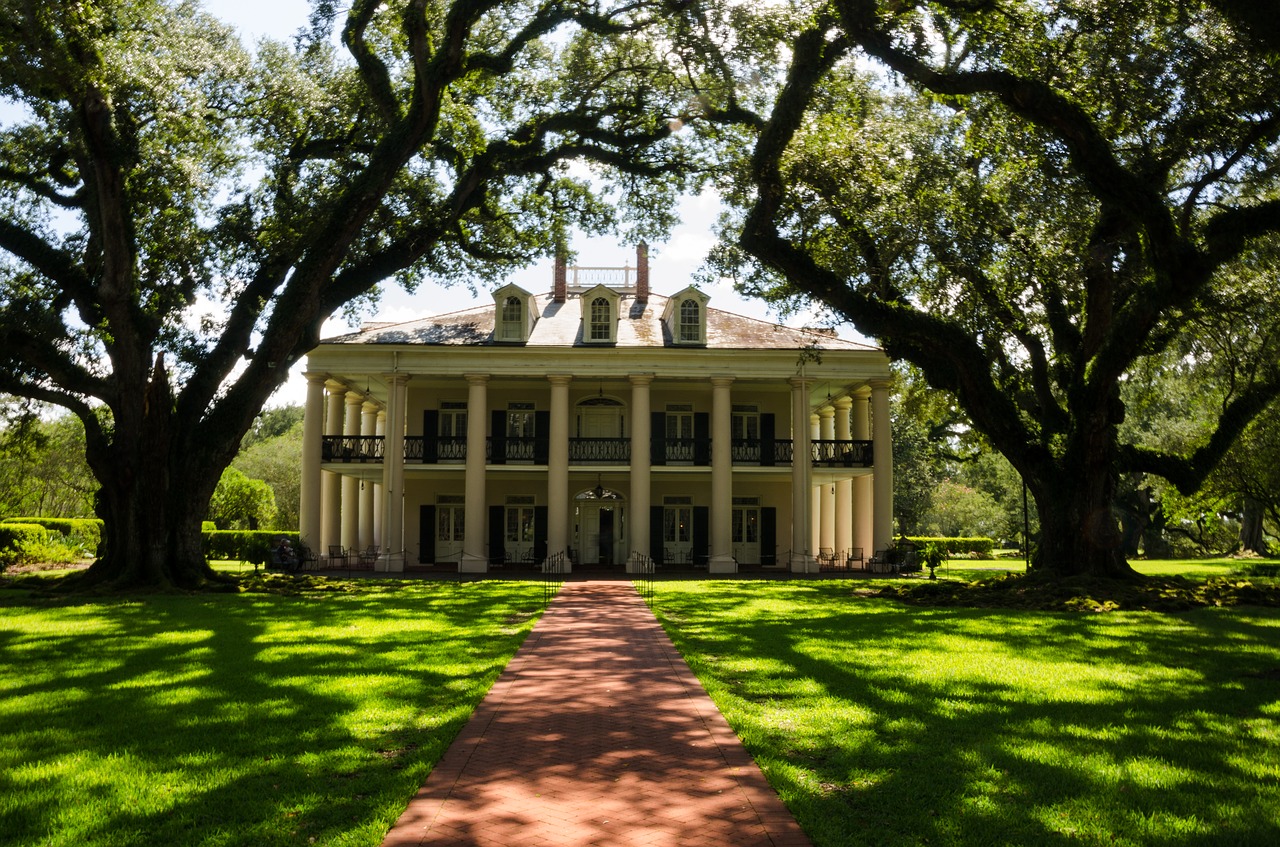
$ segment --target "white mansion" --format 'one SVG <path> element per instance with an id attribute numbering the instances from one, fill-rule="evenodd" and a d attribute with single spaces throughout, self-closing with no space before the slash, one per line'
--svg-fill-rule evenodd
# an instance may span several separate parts
<path id="1" fill-rule="evenodd" d="M 391 572 L 427 564 L 476 573 L 517 562 L 533 567 L 562 552 L 575 567 L 635 568 L 649 556 L 657 566 L 705 567 L 712 573 L 732 573 L 741 566 L 815 570 L 816 556 L 883 549 L 892 536 L 892 455 L 889 419 L 890 366 L 883 351 L 820 331 L 794 329 L 710 309 L 707 295 L 691 286 L 665 297 L 651 293 L 646 246 L 639 246 L 635 268 L 573 268 L 557 262 L 551 294 L 534 295 L 512 284 L 493 292 L 493 304 L 393 325 L 377 324 L 321 343 L 308 357 L 300 529 L 303 542 L 318 552 L 378 549 L 375 568 Z"/>

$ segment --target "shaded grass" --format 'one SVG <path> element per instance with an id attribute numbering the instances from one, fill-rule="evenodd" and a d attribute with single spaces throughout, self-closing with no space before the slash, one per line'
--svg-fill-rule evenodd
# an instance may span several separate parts
<path id="1" fill-rule="evenodd" d="M 817 847 L 844 845 L 1060 845 L 1274 845 L 1280 840 L 1280 609 L 1204 608 L 1182 614 L 1123 612 L 1102 615 L 954 608 L 909 608 L 895 601 L 857 597 L 858 581 L 657 583 L 658 618 Z"/>
<path id="2" fill-rule="evenodd" d="M 146 596 L 127 599 L 46 599 L 23 588 L 0 592 L 0 845 L 377 845 L 532 627 L 541 610 L 540 585 L 503 582 L 345 582 L 271 576 L 247 581 L 275 593 Z"/>

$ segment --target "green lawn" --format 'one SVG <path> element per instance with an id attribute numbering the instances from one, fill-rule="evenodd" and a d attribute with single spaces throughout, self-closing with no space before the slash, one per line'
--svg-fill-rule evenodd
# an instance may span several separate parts
<path id="1" fill-rule="evenodd" d="M 1255 564 L 1276 564 L 1278 560 L 1240 560 L 1224 558 L 1189 560 L 1134 560 L 1129 564 L 1139 573 L 1150 576 L 1187 576 L 1191 577 L 1226 576 L 1239 572 Z M 948 561 L 936 571 L 938 577 L 967 580 L 982 579 L 1000 575 L 1007 572 L 1026 573 L 1026 568 L 1022 559 L 1008 558 L 985 560 L 975 560 L 956 558 Z"/>
<path id="2" fill-rule="evenodd" d="M 1280 608 L 1208 608 L 1176 615 L 1143 612 L 1092 614 L 907 607 L 893 601 L 855 597 L 860 582 L 752 582 L 656 583 L 658 615 L 675 643 L 818 847 L 841 845 L 1280 845 Z"/>
<path id="3" fill-rule="evenodd" d="M 16 590 L 0 590 L 0 844 L 6 845 L 346 845 L 377 845 L 541 613 L 542 587 L 535 583 L 295 582 L 277 577 L 276 584 L 332 588 L 291 594 L 164 595 L 122 599 L 47 600 Z"/>

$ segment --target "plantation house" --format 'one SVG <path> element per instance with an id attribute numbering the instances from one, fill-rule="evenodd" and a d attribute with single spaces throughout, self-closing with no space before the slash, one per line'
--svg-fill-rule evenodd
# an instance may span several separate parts
<path id="1" fill-rule="evenodd" d="M 709 296 L 690 286 L 663 297 L 651 292 L 646 246 L 639 246 L 635 268 L 573 268 L 557 262 L 551 294 L 533 294 L 513 284 L 493 292 L 493 304 L 393 325 L 378 324 L 321 343 L 308 357 L 301 514 L 301 538 L 324 558 L 331 548 L 378 549 L 375 568 L 393 572 L 425 564 L 473 572 L 520 565 L 535 566 L 562 552 L 572 565 L 635 570 L 650 557 L 659 567 L 680 565 L 728 574 L 743 566 L 814 570 L 817 553 L 879 550 L 892 538 L 892 481 L 888 359 L 881 350 L 821 331 L 794 329 L 710 309 Z"/>

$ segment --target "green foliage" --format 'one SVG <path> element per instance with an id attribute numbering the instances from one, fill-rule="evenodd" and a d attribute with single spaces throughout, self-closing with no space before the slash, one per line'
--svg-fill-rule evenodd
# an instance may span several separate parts
<path id="1" fill-rule="evenodd" d="M 906 539 L 919 548 L 934 545 L 939 546 L 947 555 L 958 555 L 974 553 L 984 558 L 990 558 L 995 546 L 994 540 L 988 537 L 949 537 L 911 536 Z"/>
<path id="2" fill-rule="evenodd" d="M 39 561 L 40 556 L 48 543 L 48 532 L 44 527 L 33 524 L 0 522 L 0 570 L 12 565 Z"/>
<path id="3" fill-rule="evenodd" d="M 288 538 L 295 551 L 299 548 L 300 540 L 298 533 L 294 532 L 234 530 L 221 531 L 215 530 L 202 532 L 203 548 L 207 557 L 211 559 L 222 559 L 263 564 L 270 562 L 270 553 L 281 538 Z"/>
<path id="4" fill-rule="evenodd" d="M 16 517 L 6 519 L 0 523 L 23 523 L 41 526 L 61 537 L 51 540 L 71 550 L 77 551 L 77 558 L 94 555 L 101 541 L 102 521 L 98 519 L 53 518 L 45 517 Z"/>
<path id="5" fill-rule="evenodd" d="M 51 416 L 49 407 L 36 403 L 24 403 L 0 396 L 0 514 L 37 514 L 66 517 L 85 517 L 93 514 L 93 497 L 99 486 L 86 463 L 84 428 L 76 416 L 65 414 Z"/>
<path id="6" fill-rule="evenodd" d="M 259 431 L 260 437 L 247 437 L 232 465 L 247 477 L 263 481 L 269 485 L 273 493 L 276 513 L 272 527 L 279 529 L 294 529 L 299 526 L 299 508 L 301 477 L 302 422 L 295 422 L 281 432 L 276 432 L 276 426 L 264 425 Z"/>
<path id="7" fill-rule="evenodd" d="M 211 500 L 209 508 L 209 517 L 221 529 L 254 529 L 271 526 L 276 514 L 274 493 L 271 487 L 262 480 L 251 479 L 232 466 L 224 471 Z"/>

